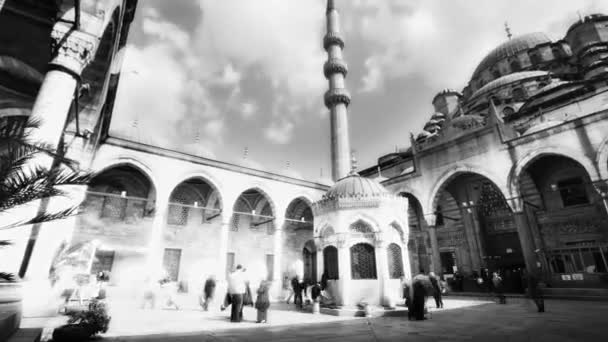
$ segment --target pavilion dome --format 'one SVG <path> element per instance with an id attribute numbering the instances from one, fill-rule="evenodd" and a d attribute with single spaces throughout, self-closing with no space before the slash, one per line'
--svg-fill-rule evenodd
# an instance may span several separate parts
<path id="1" fill-rule="evenodd" d="M 488 53 L 482 60 L 473 73 L 472 79 L 476 78 L 485 70 L 495 65 L 500 61 L 509 57 L 514 56 L 524 51 L 532 49 L 540 44 L 551 43 L 551 39 L 546 34 L 539 32 L 516 36 L 501 44 Z"/>
<path id="2" fill-rule="evenodd" d="M 337 181 L 327 192 L 324 197 L 327 198 L 346 198 L 377 197 L 381 197 L 391 194 L 379 182 L 373 179 L 362 177 L 356 173 L 352 173 L 347 176 Z"/>

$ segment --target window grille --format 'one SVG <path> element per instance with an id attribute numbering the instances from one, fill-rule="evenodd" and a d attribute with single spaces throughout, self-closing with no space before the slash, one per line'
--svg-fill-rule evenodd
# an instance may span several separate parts
<path id="1" fill-rule="evenodd" d="M 188 221 L 189 211 L 190 208 L 186 206 L 177 204 L 170 204 L 168 210 L 167 223 L 171 225 L 176 225 L 183 226 L 187 225 Z"/>
<path id="2" fill-rule="evenodd" d="M 352 279 L 377 279 L 374 247 L 368 244 L 364 243 L 360 243 L 351 247 L 351 271 Z"/>
<path id="3" fill-rule="evenodd" d="M 121 220 L 125 218 L 126 212 L 127 203 L 127 199 L 125 198 L 110 196 L 106 196 L 103 200 L 101 215 L 102 218 L 108 218 L 117 219 Z"/>
<path id="4" fill-rule="evenodd" d="M 97 274 L 102 271 L 111 272 L 114 259 L 114 251 L 101 251 L 97 250 L 95 256 L 95 258 L 92 265 L 91 270 L 91 274 Z"/>
<path id="5" fill-rule="evenodd" d="M 333 246 L 328 246 L 324 248 L 323 252 L 324 272 L 326 273 L 327 279 L 339 279 L 338 252 L 337 248 Z"/>
<path id="6" fill-rule="evenodd" d="M 172 281 L 177 281 L 178 279 L 180 265 L 181 253 L 181 249 L 174 249 L 168 248 L 164 250 L 163 265 L 165 270 L 166 270 L 169 277 Z"/>
<path id="7" fill-rule="evenodd" d="M 482 185 L 481 193 L 479 201 L 480 206 L 479 210 L 481 215 L 487 217 L 506 215 L 510 214 L 510 210 L 508 205 L 504 197 L 500 191 L 493 183 L 489 182 L 484 182 Z"/>
<path id="8" fill-rule="evenodd" d="M 389 276 L 391 279 L 395 279 L 399 278 L 404 275 L 402 254 L 401 247 L 395 243 L 391 243 L 388 247 L 387 253 L 388 257 L 388 262 Z"/>
<path id="9" fill-rule="evenodd" d="M 366 223 L 361 221 L 358 221 L 353 224 L 352 224 L 350 228 L 351 232 L 356 233 L 364 233 L 362 234 L 369 233 L 373 233 L 373 229 L 367 224 Z"/>

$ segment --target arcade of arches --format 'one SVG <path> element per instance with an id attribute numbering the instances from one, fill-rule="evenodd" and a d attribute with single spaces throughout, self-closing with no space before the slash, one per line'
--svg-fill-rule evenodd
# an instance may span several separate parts
<path id="1" fill-rule="evenodd" d="M 402 193 L 410 202 L 408 214 L 411 231 L 408 247 L 411 257 L 411 269 L 433 270 L 451 279 L 456 272 L 472 277 L 464 286 L 471 290 L 475 290 L 473 278 L 483 275 L 484 269 L 501 271 L 507 290 L 513 292 L 523 292 L 522 273 L 527 268 L 540 268 L 544 276 L 556 286 L 568 286 L 561 274 L 580 274 L 586 278 L 585 286 L 599 286 L 602 273 L 608 272 L 608 252 L 601 248 L 608 243 L 608 218 L 605 203 L 594 187 L 588 174 L 582 165 L 567 157 L 555 155 L 544 155 L 528 163 L 522 171 L 517 184 L 521 195 L 522 211 L 515 214 L 508 203 L 509 199 L 490 179 L 475 173 L 458 173 L 443 184 L 434 201 L 435 226 L 428 226 L 417 198 L 408 193 Z"/>

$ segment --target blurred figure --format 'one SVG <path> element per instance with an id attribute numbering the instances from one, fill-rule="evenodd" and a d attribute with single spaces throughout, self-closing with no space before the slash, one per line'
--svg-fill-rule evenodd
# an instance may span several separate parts
<path id="1" fill-rule="evenodd" d="M 150 277 L 147 277 L 144 282 L 143 291 L 143 297 L 141 307 L 141 309 L 144 309 L 149 305 L 151 309 L 155 309 L 156 300 L 156 296 L 158 289 L 158 283 L 154 282 Z"/>
<path id="2" fill-rule="evenodd" d="M 527 278 L 528 280 L 528 285 L 530 298 L 532 299 L 537 307 L 539 313 L 545 312 L 544 298 L 543 295 L 542 288 L 545 284 L 542 284 L 537 276 L 533 274 L 529 274 Z"/>
<path id="3" fill-rule="evenodd" d="M 214 275 L 210 275 L 206 280 L 204 285 L 203 292 L 203 302 L 202 306 L 204 311 L 208 311 L 210 305 L 214 298 L 215 291 L 216 285 L 216 280 Z"/>
<path id="4" fill-rule="evenodd" d="M 494 272 L 492 278 L 492 282 L 494 289 L 495 292 L 499 300 L 499 304 L 506 304 L 506 298 L 504 294 L 503 280 L 498 273 L 499 272 Z"/>
<path id="5" fill-rule="evenodd" d="M 243 298 L 246 291 L 246 287 L 243 270 L 241 265 L 237 265 L 236 270 L 229 275 L 228 280 L 228 291 L 230 295 L 231 309 L 231 317 L 230 315 L 231 322 L 241 322 L 243 317 L 242 311 L 243 309 Z"/>
<path id="6" fill-rule="evenodd" d="M 267 323 L 267 312 L 270 306 L 270 297 L 269 293 L 270 283 L 267 281 L 262 281 L 259 286 L 257 290 L 257 296 L 255 304 L 255 308 L 257 309 L 257 323 Z"/>
<path id="7" fill-rule="evenodd" d="M 436 304 L 436 308 L 443 308 L 442 296 L 440 282 L 439 280 L 434 273 L 435 272 L 431 272 L 429 273 L 429 277 L 433 290 L 433 296 Z"/>
<path id="8" fill-rule="evenodd" d="M 286 304 L 289 304 L 291 299 L 294 297 L 295 293 L 291 284 L 291 282 L 288 276 L 289 275 L 285 275 L 283 282 L 283 287 L 286 293 Z"/>
<path id="9" fill-rule="evenodd" d="M 412 288 L 411 293 L 413 313 L 413 317 L 417 320 L 425 320 L 425 307 L 427 295 L 427 284 L 425 283 L 429 282 L 428 277 L 424 274 L 424 270 L 420 268 L 419 274 L 414 277 L 411 288 Z"/>
<path id="10" fill-rule="evenodd" d="M 164 277 L 166 278 L 161 279 L 160 283 L 161 291 L 165 301 L 165 308 L 174 308 L 175 310 L 179 310 L 179 307 L 176 302 L 177 287 L 177 283 L 173 281 L 168 277 Z"/>
<path id="11" fill-rule="evenodd" d="M 298 308 L 302 309 L 303 305 L 302 288 L 303 284 L 302 283 L 299 275 L 296 275 L 292 280 L 291 284 L 294 292 L 294 303 Z"/>

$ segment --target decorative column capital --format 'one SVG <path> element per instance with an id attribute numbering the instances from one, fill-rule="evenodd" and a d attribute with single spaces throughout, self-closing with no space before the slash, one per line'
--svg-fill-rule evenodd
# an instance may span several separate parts
<path id="1" fill-rule="evenodd" d="M 336 234 L 336 243 L 338 248 L 343 248 L 347 246 L 348 240 L 348 234 L 346 233 L 338 233 L 340 234 Z"/>
<path id="2" fill-rule="evenodd" d="M 54 25 L 51 34 L 51 49 L 53 58 L 50 64 L 59 66 L 69 70 L 75 75 L 80 76 L 85 67 L 93 60 L 99 43 L 99 39 L 93 35 L 80 31 L 74 30 L 71 26 L 66 23 L 61 22 Z"/>

